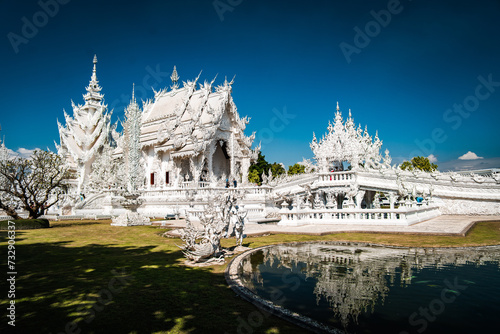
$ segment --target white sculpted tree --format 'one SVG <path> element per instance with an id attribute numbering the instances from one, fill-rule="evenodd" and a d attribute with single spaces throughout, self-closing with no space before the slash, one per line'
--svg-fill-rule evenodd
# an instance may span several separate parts
<path id="1" fill-rule="evenodd" d="M 11 160 L 4 160 L 0 161 L 0 208 L 4 210 L 8 215 L 15 219 L 20 219 L 17 212 L 19 208 L 27 211 L 30 219 L 34 219 L 44 214 L 45 210 L 51 207 L 64 197 L 68 187 L 65 181 L 72 176 L 62 158 L 54 153 L 40 150 L 36 150 L 30 158 L 25 158 L 17 157 Z"/>
<path id="2" fill-rule="evenodd" d="M 112 154 L 113 149 L 108 146 L 104 146 L 102 153 L 92 164 L 92 171 L 89 177 L 89 182 L 84 191 L 99 192 L 108 189 L 124 189 L 126 186 L 126 178 L 124 166 L 123 157 L 114 158 Z"/>

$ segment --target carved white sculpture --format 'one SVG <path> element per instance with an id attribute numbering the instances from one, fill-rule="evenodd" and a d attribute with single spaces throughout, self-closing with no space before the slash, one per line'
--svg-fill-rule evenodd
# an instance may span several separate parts
<path id="1" fill-rule="evenodd" d="M 199 218 L 202 228 L 201 230 L 195 227 L 187 216 L 187 227 L 181 231 L 181 238 L 184 242 L 181 248 L 186 258 L 194 262 L 219 262 L 224 261 L 224 252 L 220 243 L 220 238 L 228 238 L 235 235 L 237 246 L 241 246 L 242 243 L 246 214 L 244 210 L 239 210 L 237 203 L 238 197 L 231 194 L 227 194 L 220 198 L 212 198 L 205 207 Z M 231 222 L 233 224 L 231 230 Z"/>
<path id="2" fill-rule="evenodd" d="M 329 123 L 328 131 L 319 142 L 313 132 L 313 140 L 310 145 L 318 165 L 323 172 L 329 171 L 334 166 L 342 171 L 342 162 L 349 162 L 353 169 L 357 169 L 361 164 L 366 168 L 374 168 L 380 165 L 381 156 L 379 152 L 382 142 L 378 137 L 378 132 L 373 140 L 365 127 L 364 133 L 359 125 L 356 129 L 350 110 L 348 119 L 344 122 L 337 102 L 337 110 L 335 116 L 334 124 Z M 390 164 L 390 158 L 387 150 L 384 161 Z"/>
<path id="3" fill-rule="evenodd" d="M 59 154 L 63 156 L 73 169 L 78 173 L 79 177 L 76 191 L 80 192 L 84 184 L 88 181 L 88 177 L 91 172 L 91 166 L 97 155 L 101 153 L 103 147 L 106 145 L 117 146 L 112 137 L 112 132 L 113 128 L 110 123 L 111 113 L 107 113 L 107 106 L 103 102 L 103 95 L 99 92 L 103 89 L 99 86 L 96 74 L 96 69 L 97 57 L 94 55 L 92 76 L 88 86 L 86 87 L 87 93 L 83 96 L 85 101 L 85 105 L 75 105 L 72 101 L 73 113 L 73 117 L 71 117 L 64 111 L 66 125 L 64 126 L 57 122 L 58 124 L 60 139 L 60 145 L 55 144 Z"/>
<path id="4" fill-rule="evenodd" d="M 143 168 L 141 164 L 141 149 L 139 141 L 142 114 L 136 101 L 133 88 L 132 94 L 132 98 L 129 105 L 125 110 L 124 134 L 125 140 L 124 154 L 126 162 L 127 172 L 127 188 L 129 192 L 136 192 L 141 184 L 142 175 L 144 175 Z"/>
<path id="5" fill-rule="evenodd" d="M 113 217 L 111 225 L 114 226 L 124 226 L 147 225 L 151 225 L 150 219 L 141 214 L 137 212 L 137 208 L 143 203 L 143 200 L 138 198 L 141 196 L 137 193 L 130 193 L 126 192 L 122 195 L 125 199 L 120 202 L 121 206 L 125 208 L 128 211 L 117 217 Z"/>

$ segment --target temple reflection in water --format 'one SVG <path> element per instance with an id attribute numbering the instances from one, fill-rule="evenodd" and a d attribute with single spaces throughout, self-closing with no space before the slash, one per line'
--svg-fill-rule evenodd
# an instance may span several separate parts
<path id="1" fill-rule="evenodd" d="M 317 305 L 323 300 L 327 302 L 335 316 L 345 329 L 350 324 L 356 324 L 361 313 L 372 313 L 376 305 L 382 305 L 391 288 L 400 287 L 404 288 L 414 283 L 428 283 L 428 281 L 418 281 L 417 274 L 423 269 L 441 269 L 466 265 L 470 266 L 495 265 L 500 268 L 500 247 L 490 247 L 462 249 L 451 248 L 447 249 L 417 248 L 393 248 L 360 244 L 307 243 L 303 244 L 280 245 L 264 248 L 248 257 L 242 262 L 240 274 L 245 286 L 255 292 L 264 285 L 263 270 L 268 274 L 279 269 L 288 268 L 290 273 L 298 273 L 305 282 L 311 277 L 315 282 L 314 291 Z M 286 281 L 283 275 L 277 286 L 286 289 L 286 282 L 291 282 L 290 276 Z"/>

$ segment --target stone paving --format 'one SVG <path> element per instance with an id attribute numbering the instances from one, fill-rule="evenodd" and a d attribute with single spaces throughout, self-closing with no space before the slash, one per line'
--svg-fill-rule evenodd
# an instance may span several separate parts
<path id="1" fill-rule="evenodd" d="M 294 227 L 295 226 L 281 226 L 274 224 L 246 224 L 245 229 L 245 234 L 251 236 L 267 234 L 297 234 L 320 235 L 333 233 L 352 232 L 385 233 L 412 234 L 454 235 L 465 235 L 468 231 L 476 222 L 485 221 L 500 221 L 500 216 L 475 216 L 453 215 L 443 215 L 438 217 L 409 226 L 389 226 L 355 225 L 351 226 L 345 225 L 306 225 Z M 175 236 L 179 236 L 178 228 L 185 228 L 185 220 L 171 220 L 169 221 L 154 222 L 153 225 L 159 225 L 168 228 L 174 228 L 168 234 Z"/>

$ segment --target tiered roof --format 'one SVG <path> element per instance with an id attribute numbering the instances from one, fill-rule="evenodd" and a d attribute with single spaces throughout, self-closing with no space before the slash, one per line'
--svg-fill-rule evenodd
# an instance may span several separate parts
<path id="1" fill-rule="evenodd" d="M 329 123 L 328 131 L 318 143 L 315 135 L 313 133 L 313 140 L 310 145 L 317 161 L 324 161 L 340 163 L 346 161 L 355 167 L 362 163 L 373 166 L 379 163 L 382 158 L 379 152 L 383 142 L 379 138 L 377 132 L 374 138 L 369 135 L 366 126 L 364 132 L 360 125 L 356 127 L 349 110 L 349 116 L 344 124 L 338 103 L 337 102 L 337 109 L 334 124 Z"/>
<path id="2" fill-rule="evenodd" d="M 155 93 L 154 101 L 149 101 L 144 104 L 141 133 L 141 147 L 154 146 L 156 151 L 170 152 L 172 157 L 194 156 L 204 151 L 215 136 L 217 131 L 227 132 L 234 131 L 234 139 L 240 152 L 235 152 L 246 155 L 250 153 L 254 135 L 246 137 L 243 133 L 249 120 L 247 117 L 241 119 L 231 96 L 233 81 L 229 82 L 225 80 L 223 84 L 213 88 L 214 79 L 211 83 L 206 81 L 197 88 L 199 76 L 193 81 L 183 82 L 183 87 L 179 88 L 177 83 L 178 77 L 175 67 L 174 69 L 171 90 L 164 89 Z"/>
<path id="3" fill-rule="evenodd" d="M 103 96 L 100 92 L 102 88 L 99 85 L 96 74 L 96 67 L 97 59 L 94 55 L 93 66 L 93 72 L 89 84 L 86 88 L 87 93 L 83 95 L 85 101 L 85 105 L 75 105 L 72 100 L 73 117 L 69 116 L 64 110 L 65 126 L 58 122 L 60 138 L 60 145 L 56 144 L 59 154 L 70 155 L 76 163 L 84 164 L 94 158 L 99 149 L 102 147 L 111 136 L 111 113 L 106 113 L 107 107 L 103 102 Z"/>

